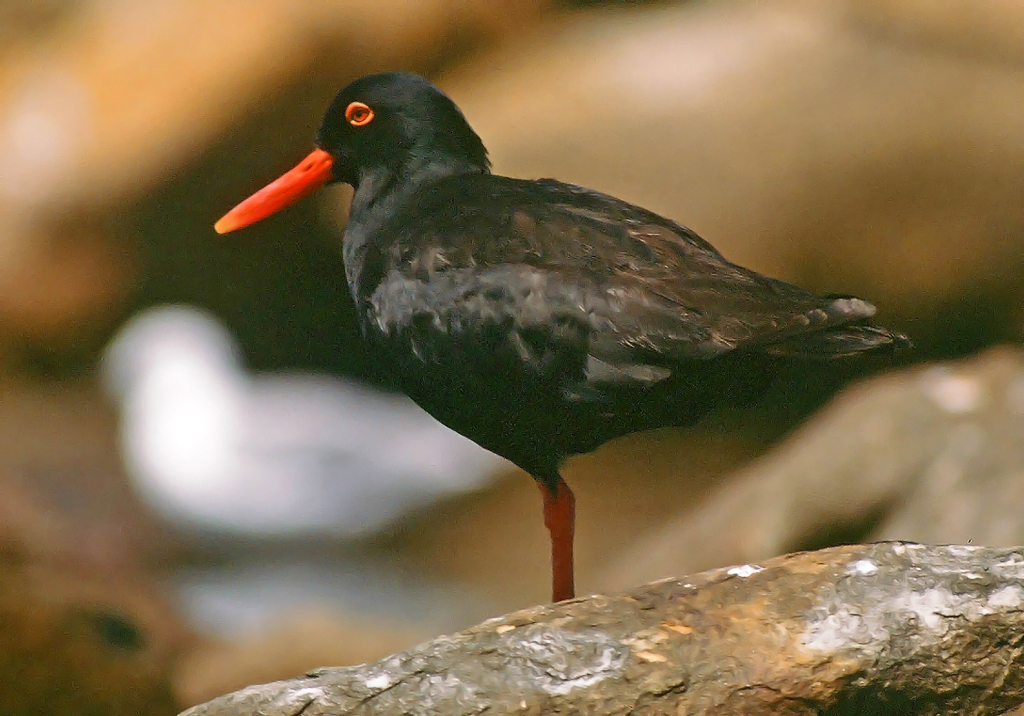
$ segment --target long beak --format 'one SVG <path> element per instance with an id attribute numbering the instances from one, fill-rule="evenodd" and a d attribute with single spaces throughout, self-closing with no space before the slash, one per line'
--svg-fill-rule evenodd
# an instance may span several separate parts
<path id="1" fill-rule="evenodd" d="M 328 153 L 320 149 L 316 149 L 300 162 L 296 167 L 240 203 L 223 216 L 214 226 L 217 233 L 224 234 L 250 225 L 294 204 L 315 191 L 333 178 L 332 169 L 333 159 Z"/>

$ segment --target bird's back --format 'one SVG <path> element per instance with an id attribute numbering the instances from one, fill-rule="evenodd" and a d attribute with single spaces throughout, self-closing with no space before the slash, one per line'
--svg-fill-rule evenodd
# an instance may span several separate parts
<path id="1" fill-rule="evenodd" d="M 485 175 L 451 177 L 423 188 L 377 234 L 363 273 L 364 296 L 378 328 L 388 331 L 423 313 L 454 329 L 497 321 L 527 327 L 568 319 L 585 323 L 599 346 L 613 342 L 669 363 L 675 358 L 706 358 L 738 349 L 796 353 L 804 335 L 813 355 L 847 354 L 875 348 L 886 340 L 882 334 L 863 334 L 864 346 L 857 345 L 856 333 L 845 342 L 810 339 L 815 333 L 863 323 L 874 314 L 874 306 L 854 297 L 820 296 L 792 284 L 769 278 L 733 264 L 691 230 L 639 207 L 590 190 L 552 180 L 528 181 Z"/>

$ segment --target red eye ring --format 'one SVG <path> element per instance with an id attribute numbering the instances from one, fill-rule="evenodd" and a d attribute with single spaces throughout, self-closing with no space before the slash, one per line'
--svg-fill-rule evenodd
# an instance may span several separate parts
<path id="1" fill-rule="evenodd" d="M 345 110 L 345 118 L 352 126 L 357 127 L 365 126 L 371 122 L 375 116 L 373 111 L 367 104 L 360 102 L 351 102 Z"/>

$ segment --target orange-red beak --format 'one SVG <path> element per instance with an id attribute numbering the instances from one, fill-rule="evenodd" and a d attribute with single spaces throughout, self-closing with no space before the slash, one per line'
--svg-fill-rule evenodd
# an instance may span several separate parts
<path id="1" fill-rule="evenodd" d="M 240 203 L 223 216 L 214 226 L 217 233 L 224 234 L 248 226 L 298 202 L 325 184 L 333 178 L 332 169 L 333 159 L 328 153 L 320 149 L 316 149 L 300 162 L 296 167 Z"/>

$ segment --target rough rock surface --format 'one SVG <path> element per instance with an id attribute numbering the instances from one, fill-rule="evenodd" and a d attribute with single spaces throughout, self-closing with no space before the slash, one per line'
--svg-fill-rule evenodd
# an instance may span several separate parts
<path id="1" fill-rule="evenodd" d="M 365 666 L 318 670 L 301 679 L 251 687 L 186 711 L 187 716 L 338 716 L 345 714 L 672 714 L 877 714 L 1000 714 L 1024 701 L 1024 550 L 884 543 L 803 553 L 654 583 L 616 597 L 597 596 L 514 613 Z"/>
<path id="2" fill-rule="evenodd" d="M 998 348 L 961 362 L 920 367 L 875 378 L 851 388 L 775 449 L 742 468 L 720 491 L 648 538 L 640 540 L 597 581 L 602 589 L 619 589 L 661 577 L 704 569 L 713 565 L 758 560 L 796 550 L 871 539 L 903 539 L 936 543 L 956 542 L 1004 546 L 1024 543 L 1024 480 L 1024 353 L 1017 349 Z"/>

